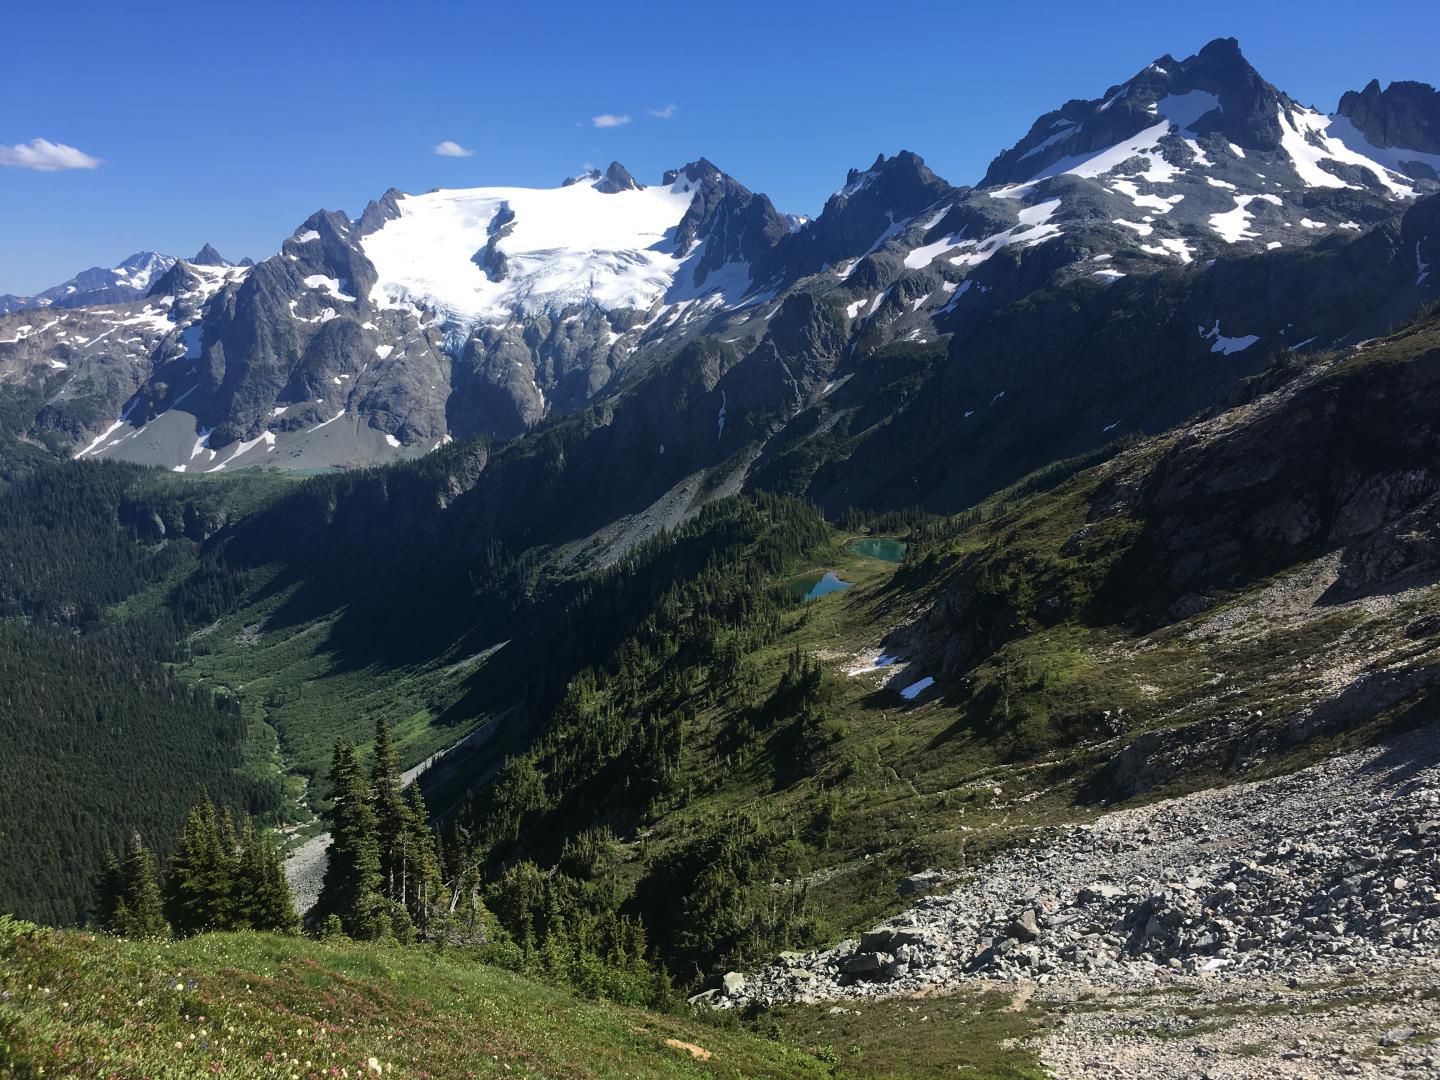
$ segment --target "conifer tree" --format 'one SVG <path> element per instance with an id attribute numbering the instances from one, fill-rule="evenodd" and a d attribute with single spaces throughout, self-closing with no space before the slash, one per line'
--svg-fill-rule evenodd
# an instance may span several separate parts
<path id="1" fill-rule="evenodd" d="M 241 827 L 235 870 L 234 902 L 230 919 L 234 929 L 250 929 L 282 933 L 294 932 L 297 922 L 290 891 L 279 852 L 268 836 L 255 830 L 247 816 Z"/>
<path id="2" fill-rule="evenodd" d="M 120 867 L 122 888 L 115 915 L 114 932 L 128 937 L 149 938 L 168 936 L 169 928 L 164 915 L 162 899 L 157 879 L 157 867 L 155 857 L 143 844 L 137 831 L 132 836 L 125 860 Z"/>
<path id="3" fill-rule="evenodd" d="M 114 932 L 114 922 L 123 891 L 123 882 L 120 864 L 113 851 L 107 849 L 97 885 L 97 898 L 95 916 L 95 923 L 106 931 Z"/>
<path id="4" fill-rule="evenodd" d="M 208 798 L 191 810 L 183 830 L 180 843 L 171 858 L 166 881 L 165 911 L 176 933 L 182 936 L 228 926 L 231 895 L 231 874 L 233 858 L 223 851 L 215 808 Z"/>
<path id="5" fill-rule="evenodd" d="M 221 850 L 223 857 L 233 863 L 239 852 L 239 843 L 233 816 L 230 808 L 226 806 L 219 810 L 217 824 L 217 833 Z"/>
<path id="6" fill-rule="evenodd" d="M 332 807 L 324 814 L 330 826 L 332 842 L 315 915 L 323 922 L 331 915 L 337 916 L 345 932 L 352 937 L 366 939 L 382 936 L 389 927 L 381 885 L 379 848 L 375 815 L 370 792 L 351 743 L 341 741 L 336 744 L 330 775 Z"/>
<path id="7" fill-rule="evenodd" d="M 407 851 L 410 824 L 401 784 L 398 755 L 393 746 L 386 719 L 380 715 L 375 722 L 374 753 L 371 772 L 372 798 L 375 813 L 379 850 L 382 891 L 386 898 L 404 902 L 406 897 Z"/>
<path id="8" fill-rule="evenodd" d="M 406 810 L 407 826 L 405 879 L 406 891 L 403 898 L 414 922 L 423 932 L 436 914 L 444 910 L 448 903 L 444 885 L 443 866 L 438 838 L 429 826 L 427 808 L 417 782 L 409 787 Z"/>

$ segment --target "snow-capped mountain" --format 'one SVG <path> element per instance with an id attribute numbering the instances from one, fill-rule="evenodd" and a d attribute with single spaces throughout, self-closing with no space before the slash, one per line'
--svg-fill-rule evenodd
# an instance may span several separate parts
<path id="1" fill-rule="evenodd" d="M 1221 356 L 1231 365 L 1182 387 L 1145 385 L 1148 406 L 1126 410 L 1107 397 L 1104 433 L 1153 422 L 1259 366 L 1278 349 L 1340 340 L 1369 324 L 1349 303 L 1317 304 L 1334 260 L 1286 261 L 1289 254 L 1347 246 L 1369 283 L 1393 282 L 1383 308 L 1403 313 L 1434 292 L 1440 230 L 1428 231 L 1440 160 L 1440 94 L 1421 84 L 1368 85 L 1327 114 L 1303 106 L 1264 80 L 1226 38 L 1179 62 L 1166 55 L 1096 99 L 1071 101 L 1040 118 L 1014 147 L 998 155 L 977 187 L 955 187 L 906 151 L 851 172 L 813 220 L 787 216 L 704 159 L 645 184 L 617 163 L 546 189 L 494 187 L 382 195 L 354 219 L 336 210 L 313 214 L 263 263 L 233 267 L 208 246 L 194 257 L 107 270 L 106 287 L 133 290 L 75 310 L 21 313 L 0 321 L 0 377 L 44 395 L 31 436 L 69 442 L 76 455 L 125 457 L 190 472 L 272 463 L 284 467 L 336 466 L 430 452 L 451 437 L 518 434 L 541 419 L 609 400 L 702 337 L 739 359 L 706 371 L 703 394 L 715 396 L 711 453 L 744 438 L 767 440 L 821 400 L 860 407 L 866 359 L 894 341 L 945 353 L 956 424 L 1018 387 L 1005 374 L 1033 362 L 1026 389 L 1046 393 L 1087 328 L 1167 300 L 1134 334 L 1176 361 Z M 1281 263 L 1307 290 L 1272 284 Z M 688 437 L 672 431 L 670 455 Z"/>
<path id="2" fill-rule="evenodd" d="M 1326 115 L 1301 105 L 1265 81 L 1244 59 L 1234 39 L 1220 39 L 1182 62 L 1166 55 L 1097 100 L 1071 102 L 1037 120 L 1025 138 L 993 161 L 981 185 L 992 197 L 1023 200 L 1027 205 L 1067 190 L 1083 190 L 1113 215 L 1110 222 L 1145 241 L 1132 246 L 1142 253 L 1188 261 L 1200 250 L 1210 257 L 1229 248 L 1250 250 L 1308 243 L 1313 235 L 1339 228 L 1360 229 L 1386 215 L 1394 201 L 1436 191 L 1440 155 L 1414 146 L 1373 144 L 1343 111 Z M 1360 108 L 1360 98 L 1347 95 L 1346 109 Z"/>
<path id="3" fill-rule="evenodd" d="M 0 295 L 0 315 L 21 311 L 53 307 L 76 308 L 127 302 L 145 297 L 155 281 L 179 261 L 176 257 L 152 251 L 142 251 L 131 255 L 118 265 L 110 268 L 94 267 L 84 270 L 67 281 L 31 296 Z M 218 266 L 232 266 L 208 242 L 189 262 L 199 265 Z"/>
<path id="4" fill-rule="evenodd" d="M 23 310 L 59 307 L 72 308 L 123 302 L 144 296 L 153 280 L 175 263 L 174 257 L 151 251 L 143 251 L 133 254 L 113 268 L 93 267 L 80 272 L 67 281 L 31 296 L 0 295 L 0 315 Z"/>

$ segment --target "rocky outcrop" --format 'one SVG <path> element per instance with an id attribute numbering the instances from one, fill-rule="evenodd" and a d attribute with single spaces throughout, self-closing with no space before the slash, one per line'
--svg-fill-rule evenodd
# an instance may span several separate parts
<path id="1" fill-rule="evenodd" d="M 1341 98 L 1337 112 L 1350 120 L 1373 146 L 1388 148 L 1406 148 L 1429 154 L 1440 154 L 1440 92 L 1428 84 L 1411 81 L 1392 82 L 1383 91 L 1378 80 L 1372 80 L 1362 91 L 1347 91 Z M 1435 178 L 1434 169 L 1422 163 L 1402 162 L 1411 170 Z"/>
<path id="2" fill-rule="evenodd" d="M 612 194 L 630 190 L 643 190 L 644 186 L 637 181 L 623 165 L 617 161 L 611 163 L 603 176 L 594 185 L 595 189 L 607 194 Z"/>

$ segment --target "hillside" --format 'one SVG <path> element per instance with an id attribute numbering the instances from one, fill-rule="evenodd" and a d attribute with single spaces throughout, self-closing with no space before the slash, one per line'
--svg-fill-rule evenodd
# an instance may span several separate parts
<path id="1" fill-rule="evenodd" d="M 90 916 L 94 875 L 106 850 L 119 850 L 137 828 L 164 850 L 176 839 L 185 809 L 204 791 L 224 804 L 273 824 L 293 814 L 294 784 L 281 774 L 274 732 L 231 699 L 177 677 L 170 663 L 184 646 L 184 615 L 165 601 L 168 591 L 195 571 L 204 538 L 265 499 L 270 481 L 256 476 L 208 486 L 186 486 L 119 462 L 86 469 L 42 462 L 0 491 L 0 698 L 0 785 L 7 791 L 7 808 L 0 832 L 0 906 L 10 912 L 64 925 Z"/>
<path id="2" fill-rule="evenodd" d="M 678 1077 L 799 1078 L 831 1075 L 822 1063 L 799 1050 L 738 1032 L 617 1006 L 587 1002 L 501 969 L 427 951 L 336 945 L 261 935 L 207 935 L 176 943 L 125 942 L 67 932 L 22 932 L 0 919 L 0 1073 L 9 1076 L 189 1078 L 214 1072 L 241 1077 L 368 1075 L 455 1077 L 518 1076 L 560 1078 Z"/>
<path id="3" fill-rule="evenodd" d="M 1250 389 L 1248 400 L 1066 477 L 1063 469 L 948 523 L 922 526 L 902 567 L 834 545 L 814 552 L 807 566 L 836 573 L 854 586 L 780 612 L 775 630 L 747 638 L 744 620 L 695 619 L 699 598 L 679 591 L 649 626 L 568 693 L 522 759 L 512 758 L 469 813 L 497 871 L 519 856 L 560 868 L 583 897 L 621 890 L 620 909 L 640 916 L 660 957 L 680 979 L 708 976 L 782 948 L 816 944 L 905 904 L 903 878 L 919 870 L 961 868 L 1042 837 L 1050 826 L 1089 819 L 1099 805 L 1286 771 L 1331 751 L 1433 719 L 1435 568 L 1431 514 L 1436 490 L 1433 403 L 1440 367 L 1440 326 L 1435 321 L 1306 368 L 1276 368 Z M 677 893 L 692 898 L 682 920 L 667 900 Z"/>

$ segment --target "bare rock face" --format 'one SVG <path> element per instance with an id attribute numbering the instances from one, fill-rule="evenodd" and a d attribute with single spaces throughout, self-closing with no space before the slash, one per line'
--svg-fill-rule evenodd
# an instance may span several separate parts
<path id="1" fill-rule="evenodd" d="M 613 194 L 629 190 L 643 190 L 644 186 L 637 181 L 622 164 L 616 161 L 610 164 L 605 173 L 594 185 L 595 189 L 607 194 Z"/>
<path id="2" fill-rule="evenodd" d="M 1352 598 L 1373 591 L 1396 587 L 1412 581 L 1433 580 L 1440 572 L 1440 492 L 1431 496 L 1412 510 L 1384 524 L 1362 542 L 1347 550 L 1336 586 L 1336 597 Z M 1434 481 L 1427 478 L 1422 487 L 1435 490 Z"/>
<path id="3" fill-rule="evenodd" d="M 1338 113 L 1346 117 L 1377 147 L 1410 149 L 1431 154 L 1440 153 L 1440 92 L 1428 84 L 1410 81 L 1392 82 L 1382 91 L 1379 80 L 1372 80 L 1362 91 L 1347 91 L 1340 100 Z M 1407 163 L 1412 170 L 1418 167 L 1422 174 L 1434 175 L 1433 169 L 1420 163 Z"/>

